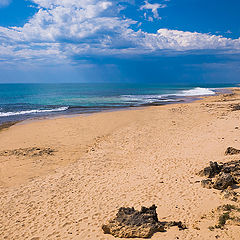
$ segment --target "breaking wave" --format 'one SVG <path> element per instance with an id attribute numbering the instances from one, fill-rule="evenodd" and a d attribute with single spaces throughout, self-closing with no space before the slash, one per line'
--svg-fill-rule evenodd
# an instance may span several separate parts
<path id="1" fill-rule="evenodd" d="M 70 107 L 58 107 L 60 108 L 50 109 L 39 109 L 29 110 L 13 112 L 0 112 L 0 117 L 4 117 L 20 115 L 24 115 L 40 113 L 57 112 L 61 111 L 65 111 Z"/>
<path id="2" fill-rule="evenodd" d="M 215 93 L 212 89 L 206 88 L 197 87 L 192 89 L 187 90 L 183 90 L 177 93 L 176 96 L 199 96 L 210 95 L 214 95 Z"/>
<path id="3" fill-rule="evenodd" d="M 175 93 L 158 95 L 122 95 L 121 98 L 122 101 L 129 103 L 148 104 L 166 102 L 179 102 L 179 97 L 196 96 L 214 95 L 215 93 L 212 89 L 206 88 L 197 87 L 192 89 L 186 90 L 182 90 Z"/>

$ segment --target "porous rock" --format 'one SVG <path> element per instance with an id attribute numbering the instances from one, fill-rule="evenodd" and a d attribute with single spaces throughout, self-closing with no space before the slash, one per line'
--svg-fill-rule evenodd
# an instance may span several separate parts
<path id="1" fill-rule="evenodd" d="M 228 187 L 227 189 L 221 191 L 221 195 L 222 199 L 225 199 L 236 202 L 237 200 L 238 202 L 238 195 L 239 197 L 238 193 L 234 192 L 231 188 L 232 187 Z"/>
<path id="2" fill-rule="evenodd" d="M 220 173 L 222 166 L 220 165 L 216 162 L 214 162 L 210 161 L 210 165 L 209 167 L 205 167 L 204 169 L 199 172 L 200 177 L 201 176 L 204 176 L 208 178 L 212 178 L 216 176 L 216 175 Z"/>
<path id="3" fill-rule="evenodd" d="M 232 186 L 233 184 L 240 183 L 240 160 L 236 160 L 238 161 L 231 161 L 221 164 L 216 163 L 218 162 L 210 162 L 210 166 L 205 168 L 201 171 L 199 173 L 200 176 L 204 176 L 211 179 L 202 180 L 201 183 L 202 187 L 209 188 L 214 188 L 219 190 L 223 190 L 227 188 L 228 186 Z"/>
<path id="4" fill-rule="evenodd" d="M 225 152 L 225 155 L 229 155 L 240 154 L 240 150 L 232 147 L 228 147 Z"/>
<path id="5" fill-rule="evenodd" d="M 142 206 L 141 211 L 138 211 L 133 208 L 123 208 L 125 207 L 120 208 L 115 218 L 111 219 L 108 223 L 102 226 L 102 228 L 105 234 L 110 234 L 115 237 L 124 238 L 147 238 L 151 237 L 154 233 L 164 231 L 164 225 L 158 221 L 156 210 L 156 206 L 154 205 L 149 208 L 143 207 Z"/>
<path id="6" fill-rule="evenodd" d="M 213 185 L 213 188 L 220 190 L 223 190 L 230 186 L 232 186 L 234 183 L 235 182 L 231 174 L 229 173 L 225 173 L 223 172 L 221 173 L 217 176 L 215 181 Z"/>
<path id="7" fill-rule="evenodd" d="M 170 227 L 176 226 L 180 229 L 178 230 L 183 230 L 187 229 L 187 226 L 180 221 L 170 221 L 169 223 L 168 221 L 165 225 L 165 227 L 171 228 Z"/>
<path id="8" fill-rule="evenodd" d="M 213 184 L 212 180 L 208 179 L 204 180 L 201 181 L 201 186 L 204 188 L 211 189 L 213 185 Z"/>
<path id="9" fill-rule="evenodd" d="M 233 104 L 231 105 L 232 111 L 236 111 L 240 110 L 240 105 L 238 104 Z"/>
<path id="10" fill-rule="evenodd" d="M 224 163 L 223 167 L 222 172 L 228 173 L 232 173 L 231 174 L 233 178 L 236 183 L 240 183 L 240 160 L 236 160 L 238 161 L 232 161 L 225 163 Z"/>

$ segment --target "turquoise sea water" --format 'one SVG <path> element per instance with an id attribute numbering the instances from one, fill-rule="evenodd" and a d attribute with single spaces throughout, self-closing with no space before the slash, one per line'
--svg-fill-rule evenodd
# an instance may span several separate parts
<path id="1" fill-rule="evenodd" d="M 147 84 L 104 83 L 70 83 L 68 84 L 0 84 L 0 124 L 5 122 L 23 120 L 25 119 L 66 114 L 75 114 L 88 113 L 111 109 L 152 105 L 159 105 L 179 102 L 183 102 L 190 98 L 207 95 L 211 95 L 220 90 L 219 88 L 230 87 L 235 86 L 232 84 L 227 85 L 221 84 L 195 86 L 197 85 L 175 85 Z"/>

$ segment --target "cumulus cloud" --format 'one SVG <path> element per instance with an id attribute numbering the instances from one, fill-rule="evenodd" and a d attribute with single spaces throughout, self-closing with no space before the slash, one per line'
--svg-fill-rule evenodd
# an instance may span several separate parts
<path id="1" fill-rule="evenodd" d="M 229 38 L 225 38 L 221 36 L 218 36 L 209 34 L 205 34 L 194 32 L 187 32 L 175 30 L 163 29 L 159 29 L 156 34 L 152 34 L 140 33 L 143 37 L 145 41 L 143 45 L 147 45 L 151 49 L 155 50 L 160 49 L 170 49 L 179 51 L 192 50 L 215 49 L 231 49 L 240 50 L 240 39 L 236 39 L 234 40 Z"/>
<path id="2" fill-rule="evenodd" d="M 0 7 L 4 7 L 8 6 L 11 2 L 11 0 L 0 0 Z"/>
<path id="3" fill-rule="evenodd" d="M 108 1 L 84 0 L 85 1 L 77 0 L 60 0 L 62 1 L 54 0 L 34 0 L 34 2 L 38 4 L 40 8 L 38 12 L 21 28 L 12 28 L 19 32 L 23 40 L 32 41 L 45 41 L 49 42 L 62 41 L 74 41 L 90 37 L 97 33 L 113 29 L 121 25 L 114 18 L 102 15 L 104 11 L 112 6 L 112 3 Z M 127 24 L 127 21 L 122 21 L 123 25 Z"/>
<path id="4" fill-rule="evenodd" d="M 117 55 L 144 54 L 153 52 L 157 53 L 161 50 L 185 51 L 189 50 L 216 49 L 238 51 L 240 50 L 240 39 L 232 39 L 214 35 L 165 29 L 160 29 L 155 33 L 149 33 L 142 30 L 134 30 L 133 25 L 140 27 L 142 25 L 131 19 L 124 17 L 117 10 L 120 6 L 118 1 L 102 0 L 32 0 L 38 7 L 38 12 L 22 27 L 0 27 L 0 61 L 13 61 L 11 62 L 24 61 L 49 62 L 54 63 L 69 62 L 76 57 L 80 58 L 85 56 L 108 55 Z M 145 2 L 145 9 L 157 10 L 160 6 Z"/>
<path id="5" fill-rule="evenodd" d="M 167 5 L 165 4 L 157 4 L 159 3 L 152 4 L 147 1 L 145 1 L 145 4 L 140 7 L 140 10 L 151 10 L 152 13 L 154 18 L 157 19 L 161 19 L 158 12 L 158 9 L 167 7 Z M 152 19 L 152 17 L 147 18 L 151 21 Z M 146 17 L 146 12 L 145 14 L 145 19 Z"/>

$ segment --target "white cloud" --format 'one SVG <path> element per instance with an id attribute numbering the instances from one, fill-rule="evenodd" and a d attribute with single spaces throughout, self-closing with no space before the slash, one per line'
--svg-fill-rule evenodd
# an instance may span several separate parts
<path id="1" fill-rule="evenodd" d="M 11 0 L 0 0 L 0 7 L 4 7 L 8 6 L 11 2 Z"/>
<path id="2" fill-rule="evenodd" d="M 156 19 L 161 19 L 160 15 L 159 17 L 158 9 L 167 7 L 167 5 L 165 4 L 157 4 L 159 3 L 152 4 L 147 1 L 145 1 L 145 4 L 140 7 L 140 10 L 151 10 L 153 14 L 153 17 Z"/>
<path id="3" fill-rule="evenodd" d="M 108 16 L 108 12 L 106 10 L 111 10 L 113 3 L 109 1 L 85 0 L 70 0 L 34 0 L 34 2 L 39 4 L 40 8 L 38 12 L 22 27 L 15 27 L 11 29 L 19 32 L 19 37 L 24 41 L 42 41 L 46 42 L 73 41 L 83 41 L 84 39 L 88 42 L 87 38 L 92 38 L 101 39 L 111 32 L 117 33 L 122 31 L 122 29 L 127 28 L 135 22 L 128 19 L 119 19 L 118 17 Z"/>
<path id="4" fill-rule="evenodd" d="M 143 45 L 147 45 L 151 49 L 156 50 L 161 49 L 170 49 L 179 51 L 192 50 L 217 49 L 226 49 L 224 50 L 231 49 L 240 50 L 240 38 L 235 40 L 219 36 L 194 32 L 187 32 L 175 30 L 163 29 L 159 29 L 156 34 L 149 34 L 143 33 L 145 41 Z"/>
<path id="5" fill-rule="evenodd" d="M 33 0 L 39 8 L 36 14 L 22 27 L 9 27 L 11 28 L 0 27 L 0 59 L 10 62 L 29 61 L 58 63 L 70 61 L 75 55 L 79 58 L 84 56 L 99 55 L 118 55 L 143 54 L 155 52 L 156 54 L 160 50 L 184 51 L 191 50 L 218 49 L 232 51 L 240 51 L 240 39 L 232 39 L 214 35 L 165 29 L 160 29 L 155 33 L 148 33 L 141 30 L 135 31 L 132 27 L 133 23 L 140 27 L 142 25 L 131 19 L 121 17 L 119 11 L 114 11 L 117 8 L 116 1 L 104 0 Z M 158 6 L 152 7 L 150 3 L 151 10 L 158 9 Z"/>

